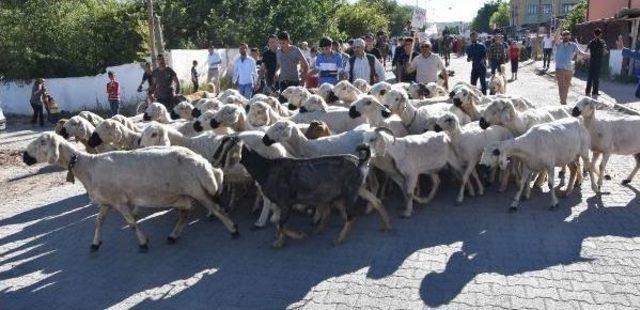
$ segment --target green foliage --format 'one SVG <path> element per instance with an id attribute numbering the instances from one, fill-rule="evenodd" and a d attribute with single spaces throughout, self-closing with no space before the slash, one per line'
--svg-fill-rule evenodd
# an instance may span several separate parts
<path id="1" fill-rule="evenodd" d="M 384 16 L 379 8 L 375 6 L 369 6 L 364 3 L 360 3 L 353 5 L 346 5 L 340 8 L 337 13 L 337 18 L 338 28 L 343 30 L 352 36 L 361 36 L 369 32 L 375 33 L 376 31 L 387 29 L 389 23 L 388 19 Z"/>
<path id="2" fill-rule="evenodd" d="M 484 6 L 479 9 L 471 24 L 471 29 L 475 31 L 482 32 L 490 32 L 492 29 L 490 23 L 491 16 L 497 11 L 502 1 L 500 0 L 494 0 L 488 2 L 484 4 Z"/>
<path id="3" fill-rule="evenodd" d="M 411 20 L 413 12 L 413 7 L 406 5 L 400 5 L 394 0 L 360 0 L 359 3 L 369 6 L 375 6 L 379 8 L 383 15 L 388 18 L 389 22 L 389 32 L 391 36 L 402 35 L 404 26 L 407 20 Z"/>
<path id="4" fill-rule="evenodd" d="M 561 27 L 564 30 L 568 30 L 575 35 L 576 29 L 576 25 L 586 21 L 587 4 L 586 0 L 580 0 L 571 11 L 565 20 L 562 22 Z"/>
<path id="5" fill-rule="evenodd" d="M 509 26 L 510 22 L 510 13 L 509 4 L 505 2 L 503 2 L 499 4 L 497 11 L 492 14 L 489 21 L 490 25 L 494 25 L 499 28 Z"/>
<path id="6" fill-rule="evenodd" d="M 23 2 L 17 1 L 0 7 L 0 45 L 0 76 L 11 79 L 28 79 L 36 77 L 59 77 L 93 75 L 103 71 L 108 66 L 131 62 L 139 57 L 143 47 L 139 20 L 130 4 L 114 0 L 59 0 L 55 5 L 46 0 L 27 0 Z"/>

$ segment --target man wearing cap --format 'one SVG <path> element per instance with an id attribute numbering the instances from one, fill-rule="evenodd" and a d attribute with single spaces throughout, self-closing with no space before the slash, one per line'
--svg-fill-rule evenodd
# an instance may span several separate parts
<path id="1" fill-rule="evenodd" d="M 440 71 L 445 78 L 445 85 L 447 85 L 448 77 L 447 71 L 444 63 L 440 56 L 432 53 L 431 44 L 428 40 L 420 44 L 420 55 L 414 57 L 408 68 L 410 72 L 416 71 L 416 82 L 425 84 L 432 82 L 437 82 L 438 74 Z"/>
<path id="2" fill-rule="evenodd" d="M 382 61 L 382 57 L 381 53 L 378 48 L 377 49 L 374 45 L 375 41 L 373 35 L 374 34 L 369 33 L 364 37 L 365 43 L 365 53 L 374 55 L 379 61 Z"/>
<path id="3" fill-rule="evenodd" d="M 322 52 L 317 56 L 314 65 L 313 63 L 314 69 L 313 73 L 318 73 L 319 77 L 319 84 L 328 83 L 335 85 L 338 80 L 338 76 L 342 68 L 343 60 L 341 54 L 333 51 L 332 48 L 332 40 L 328 37 L 324 37 L 318 42 Z"/>
<path id="4" fill-rule="evenodd" d="M 291 45 L 289 33 L 285 31 L 278 33 L 278 40 L 280 44 L 280 48 L 277 52 L 277 68 L 279 71 L 278 79 L 279 83 L 279 90 L 282 91 L 290 86 L 295 86 L 304 85 L 305 80 L 309 69 L 308 63 L 304 56 L 298 47 Z M 298 63 L 301 67 L 301 74 L 298 71 Z M 300 76 L 302 77 L 303 81 L 300 80 Z"/>
<path id="5" fill-rule="evenodd" d="M 573 76 L 572 59 L 577 53 L 583 56 L 589 56 L 589 54 L 581 50 L 576 43 L 571 41 L 571 33 L 566 30 L 562 32 L 562 41 L 556 36 L 555 43 L 556 41 L 556 54 L 555 58 L 556 68 L 556 76 L 558 83 L 559 89 L 560 103 L 565 106 L 569 88 L 571 84 L 571 80 Z"/>
<path id="6" fill-rule="evenodd" d="M 353 47 L 353 56 L 349 58 L 343 73 L 343 78 L 347 79 L 352 82 L 357 79 L 362 79 L 369 82 L 372 85 L 380 81 L 385 81 L 385 72 L 383 67 L 379 60 L 374 57 L 373 55 L 365 53 L 365 43 L 363 39 L 357 38 L 359 39 L 354 40 Z"/>

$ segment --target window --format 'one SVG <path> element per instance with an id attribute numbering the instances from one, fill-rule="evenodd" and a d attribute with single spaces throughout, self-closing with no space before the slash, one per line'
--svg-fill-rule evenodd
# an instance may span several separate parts
<path id="1" fill-rule="evenodd" d="M 567 15 L 565 14 L 569 14 L 574 7 L 575 6 L 575 2 L 574 4 L 563 4 L 562 7 L 562 14 Z"/>
<path id="2" fill-rule="evenodd" d="M 552 5 L 550 4 L 544 4 L 543 7 L 543 13 L 546 15 L 550 15 L 552 10 Z"/>
<path id="3" fill-rule="evenodd" d="M 531 15 L 536 15 L 537 13 L 537 8 L 536 4 L 529 4 L 528 9 L 528 14 Z"/>

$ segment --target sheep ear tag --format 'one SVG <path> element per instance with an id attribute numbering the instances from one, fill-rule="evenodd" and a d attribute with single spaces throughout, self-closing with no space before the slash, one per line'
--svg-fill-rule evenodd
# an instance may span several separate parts
<path id="1" fill-rule="evenodd" d="M 75 183 L 75 178 L 74 174 L 72 170 L 75 166 L 77 162 L 77 155 L 74 154 L 71 158 L 69 163 L 68 165 L 68 169 L 66 179 L 66 181 L 71 183 Z"/>

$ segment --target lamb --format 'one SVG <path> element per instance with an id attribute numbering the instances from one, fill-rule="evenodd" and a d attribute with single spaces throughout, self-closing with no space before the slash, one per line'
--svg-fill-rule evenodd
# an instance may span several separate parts
<path id="1" fill-rule="evenodd" d="M 436 124 L 435 132 L 444 131 L 449 137 L 453 148 L 461 163 L 465 168 L 457 198 L 457 203 L 462 203 L 464 199 L 464 190 L 471 174 L 475 177 L 479 195 L 483 195 L 484 189 L 482 183 L 477 174 L 475 167 L 479 163 L 483 150 L 489 143 L 497 141 L 503 141 L 514 137 L 509 130 L 500 126 L 492 126 L 484 130 L 479 127 L 477 123 L 470 123 L 461 127 L 457 118 L 454 114 L 448 112 L 439 118 Z"/>
<path id="2" fill-rule="evenodd" d="M 170 123 L 172 120 L 172 115 L 168 112 L 166 107 L 162 103 L 156 102 L 151 102 L 147 107 L 144 112 L 143 119 L 145 121 L 151 121 L 151 120 L 163 123 Z"/>
<path id="3" fill-rule="evenodd" d="M 387 127 L 393 132 L 395 137 L 402 137 L 408 135 L 408 131 L 401 121 L 401 119 L 396 115 L 392 115 L 391 111 L 380 103 L 375 96 L 369 95 L 364 95 L 352 103 L 349 110 L 350 117 L 354 118 L 364 117 L 367 123 L 375 127 Z"/>
<path id="4" fill-rule="evenodd" d="M 249 130 L 254 130 L 256 129 L 248 122 L 246 113 L 244 108 L 234 105 L 225 105 L 219 110 L 214 113 L 212 118 L 206 123 L 201 120 L 205 119 L 202 116 L 197 120 L 201 122 L 204 129 L 211 129 L 215 130 L 221 127 L 227 127 L 231 129 L 236 132 L 239 132 Z"/>
<path id="5" fill-rule="evenodd" d="M 340 99 L 334 94 L 333 89 L 334 85 L 329 83 L 324 83 L 322 84 L 321 84 L 317 91 L 318 96 L 319 95 L 324 99 L 327 104 L 332 105 L 342 105 L 339 101 Z"/>
<path id="6" fill-rule="evenodd" d="M 90 111 L 82 111 L 77 115 L 87 120 L 95 127 L 101 122 L 104 121 L 104 118 L 103 118 L 95 113 L 94 113 Z"/>
<path id="7" fill-rule="evenodd" d="M 355 79 L 353 82 L 353 86 L 357 88 L 362 93 L 367 93 L 370 91 L 371 87 L 367 81 L 363 79 Z"/>
<path id="8" fill-rule="evenodd" d="M 205 98 L 207 99 L 202 99 L 195 103 L 190 113 L 191 118 L 184 118 L 187 119 L 191 119 L 199 117 L 202 113 L 208 110 L 218 110 L 223 104 L 221 101 L 215 98 Z M 180 114 L 177 110 L 176 113 Z M 177 107 L 173 109 L 175 110 Z"/>
<path id="9" fill-rule="evenodd" d="M 291 115 L 291 113 L 279 102 L 277 98 L 270 96 L 269 96 L 262 94 L 255 94 L 249 101 L 249 105 L 248 103 L 249 109 L 256 102 L 260 101 L 266 103 L 279 115 L 283 117 L 287 117 Z"/>
<path id="10" fill-rule="evenodd" d="M 413 200 L 425 204 L 430 202 L 434 197 L 440 184 L 439 171 L 449 165 L 456 171 L 461 171 L 461 165 L 456 157 L 448 136 L 442 133 L 426 132 L 419 135 L 411 135 L 400 138 L 395 138 L 392 132 L 386 128 L 380 127 L 372 131 L 365 132 L 363 136 L 363 143 L 371 146 L 374 156 L 390 156 L 397 169 L 403 177 L 402 189 L 406 204 L 405 210 L 401 213 L 403 217 L 410 217 L 413 212 Z M 432 182 L 432 187 L 427 199 L 419 198 L 414 194 L 420 174 L 429 174 Z M 430 154 L 425 158 L 423 154 Z"/>
<path id="11" fill-rule="evenodd" d="M 566 190 L 562 195 L 569 195 L 574 188 L 577 178 L 582 176 L 578 170 L 580 157 L 583 161 L 590 175 L 592 190 L 597 191 L 589 158 L 589 150 L 591 146 L 591 139 L 588 131 L 578 120 L 569 118 L 536 125 L 527 130 L 523 135 L 508 140 L 490 143 L 484 150 L 480 163 L 484 165 L 491 166 L 498 164 L 502 168 L 506 168 L 508 161 L 508 157 L 516 157 L 523 163 L 520 187 L 516 194 L 509 210 L 516 211 L 524 188 L 528 183 L 532 171 L 540 172 L 545 171 L 550 176 L 554 176 L 554 167 L 569 165 L 571 169 L 571 176 Z M 551 197 L 551 208 L 555 209 L 559 206 L 554 187 L 554 177 L 549 177 L 548 181 Z M 531 189 L 527 186 L 526 198 L 528 198 Z"/>
<path id="12" fill-rule="evenodd" d="M 363 94 L 363 92 L 355 86 L 346 80 L 342 80 L 333 87 L 333 91 L 340 100 L 346 104 L 350 104 L 357 99 L 359 95 Z"/>
<path id="13" fill-rule="evenodd" d="M 73 136 L 76 140 L 84 145 L 87 152 L 92 153 L 98 153 L 111 151 L 115 149 L 112 145 L 106 144 L 101 145 L 94 148 L 89 145 L 88 141 L 95 131 L 95 127 L 86 119 L 78 115 L 72 117 L 65 123 L 60 131 L 60 135 L 65 139 L 68 139 Z"/>
<path id="14" fill-rule="evenodd" d="M 383 98 L 386 93 L 392 88 L 392 84 L 389 83 L 385 81 L 381 81 L 373 85 L 372 86 L 369 92 L 369 94 L 375 96 L 381 103 L 383 100 Z"/>
<path id="15" fill-rule="evenodd" d="M 453 105 L 442 102 L 417 108 L 409 102 L 408 94 L 405 91 L 397 89 L 391 89 L 384 97 L 382 103 L 394 113 L 399 116 L 410 134 L 419 134 L 429 130 L 433 130 L 436 120 L 445 112 L 452 112 L 458 117 L 462 125 L 469 123 L 471 120 L 464 112 Z"/>
<path id="16" fill-rule="evenodd" d="M 235 105 L 244 108 L 249 104 L 249 100 L 248 100 L 243 96 L 230 95 L 225 98 L 220 100 L 220 102 L 224 105 Z"/>
<path id="17" fill-rule="evenodd" d="M 247 121 L 252 127 L 256 128 L 264 126 L 269 126 L 282 119 L 283 117 L 273 110 L 270 105 L 262 101 L 257 101 L 252 104 L 248 105 L 249 108 L 246 114 Z"/>
<path id="18" fill-rule="evenodd" d="M 506 94 L 507 90 L 507 85 L 508 83 L 506 75 L 506 68 L 503 63 L 496 72 L 491 76 L 489 84 L 490 93 L 491 95 L 498 94 Z"/>
<path id="19" fill-rule="evenodd" d="M 326 137 L 322 137 L 315 140 L 310 140 L 304 136 L 301 129 L 296 126 L 293 122 L 286 120 L 278 121 L 268 129 L 263 138 L 264 145 L 271 145 L 277 142 L 281 143 L 293 156 L 303 158 L 317 157 L 320 156 L 342 154 L 354 154 L 357 146 L 362 140 L 363 134 L 370 126 L 364 125 L 352 130 L 335 135 Z"/>
<path id="20" fill-rule="evenodd" d="M 327 112 L 331 110 L 341 110 L 344 106 L 338 106 L 328 105 L 323 98 L 319 95 L 314 94 L 308 97 L 300 107 L 299 113 L 303 113 L 312 112 L 318 111 Z"/>
<path id="21" fill-rule="evenodd" d="M 480 124 L 481 128 L 485 129 L 492 125 L 498 125 L 503 126 L 511 130 L 513 134 L 517 136 L 522 134 L 534 125 L 553 121 L 554 117 L 548 112 L 543 109 L 531 109 L 521 112 L 516 110 L 511 100 L 504 98 L 496 98 L 486 108 L 480 119 Z"/>
<path id="22" fill-rule="evenodd" d="M 280 207 L 282 214 L 276 226 L 277 230 L 277 240 L 273 243 L 273 247 L 283 247 L 286 237 L 297 239 L 303 238 L 304 234 L 290 230 L 285 226 L 291 209 L 296 204 L 302 204 L 315 207 L 323 216 L 323 223 L 326 218 L 330 207 L 335 205 L 346 214 L 345 224 L 334 244 L 339 244 L 343 242 L 352 226 L 355 214 L 354 209 L 356 200 L 359 195 L 365 194 L 375 202 L 375 207 L 382 217 L 385 229 L 390 229 L 389 218 L 380 201 L 364 189 L 364 181 L 368 171 L 368 163 L 370 156 L 370 151 L 365 146 L 357 150 L 361 154 L 359 158 L 352 155 L 338 155 L 307 159 L 292 159 L 288 158 L 272 159 L 264 158 L 250 148 L 245 146 L 241 150 L 242 157 L 240 161 L 252 176 L 260 185 L 265 195 Z"/>
<path id="23" fill-rule="evenodd" d="M 217 99 L 221 101 L 221 102 L 225 100 L 228 96 L 238 96 L 238 97 L 242 96 L 238 90 L 232 88 L 228 88 L 230 89 L 227 89 L 218 94 Z"/>
<path id="24" fill-rule="evenodd" d="M 117 151 L 95 155 L 91 155 L 77 149 L 70 143 L 53 133 L 49 132 L 42 135 L 28 146 L 23 155 L 23 160 L 28 166 L 40 162 L 47 162 L 69 169 L 68 177 L 79 179 L 85 188 L 92 202 L 99 205 L 99 210 L 91 251 L 97 251 L 102 243 L 101 237 L 102 225 L 110 208 L 119 211 L 137 236 L 140 251 L 144 252 L 148 251 L 148 240 L 136 221 L 131 211 L 132 205 L 156 208 L 170 206 L 179 209 L 179 219 L 167 240 L 170 244 L 175 243 L 186 223 L 189 212 L 192 208 L 193 201 L 197 201 L 220 219 L 234 238 L 240 236 L 237 226 L 216 204 L 223 179 L 222 171 L 214 168 L 202 157 L 185 148 L 179 147 L 160 147 L 146 148 L 133 151 Z"/>
<path id="25" fill-rule="evenodd" d="M 320 111 L 316 111 L 304 113 L 298 113 L 292 116 L 290 120 L 299 124 L 307 124 L 315 120 L 325 122 L 333 133 L 342 133 L 353 129 L 364 123 L 365 119 L 352 119 L 349 115 L 349 109 L 342 107 L 332 107 L 327 110 L 327 112 Z"/>
<path id="26" fill-rule="evenodd" d="M 447 96 L 447 92 L 444 87 L 438 85 L 438 84 L 432 82 L 427 84 L 421 83 L 411 83 L 408 88 L 407 92 L 412 99 L 421 99 Z"/>
<path id="27" fill-rule="evenodd" d="M 295 110 L 299 108 L 303 103 L 307 99 L 312 95 L 306 88 L 298 86 L 289 86 L 282 92 L 281 97 L 282 95 L 281 102 L 284 98 L 288 103 L 288 110 Z"/>
<path id="28" fill-rule="evenodd" d="M 482 116 L 483 112 L 494 99 L 507 99 L 511 101 L 515 109 L 521 112 L 535 108 L 533 104 L 528 100 L 519 96 L 507 96 L 503 95 L 491 96 L 478 96 L 473 90 L 463 86 L 464 87 L 459 87 L 451 93 L 455 93 L 452 98 L 453 104 L 462 110 L 475 121 L 479 120 Z"/>
<path id="29" fill-rule="evenodd" d="M 135 123 L 132 119 L 124 116 L 120 114 L 119 114 L 112 116 L 110 119 L 120 123 L 130 130 L 131 130 L 135 132 L 141 132 L 141 128 L 137 125 Z"/>
<path id="30" fill-rule="evenodd" d="M 576 103 L 572 111 L 572 116 L 577 117 L 582 116 L 583 123 L 590 135 L 591 141 L 591 149 L 594 153 L 594 163 L 596 158 L 602 153 L 602 159 L 599 166 L 598 172 L 597 189 L 596 193 L 600 193 L 603 181 L 603 177 L 605 169 L 611 154 L 628 155 L 633 155 L 636 164 L 634 168 L 628 176 L 622 182 L 623 185 L 629 184 L 637 172 L 640 168 L 640 140 L 638 134 L 640 127 L 640 117 L 636 116 L 626 116 L 622 117 L 610 115 L 611 116 L 596 115 L 596 110 L 604 104 L 588 97 L 580 97 Z"/>
<path id="31" fill-rule="evenodd" d="M 124 125 L 112 119 L 109 119 L 102 122 L 98 125 L 88 141 L 88 145 L 93 148 L 95 148 L 105 143 L 112 145 L 118 149 L 125 150 L 132 150 L 140 147 L 140 141 L 142 134 L 128 128 Z"/>

